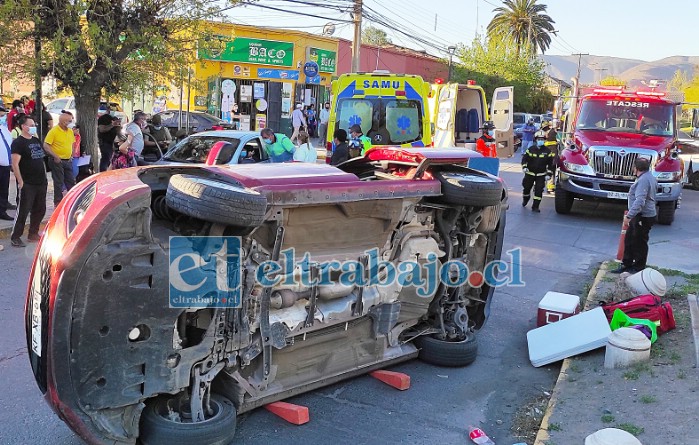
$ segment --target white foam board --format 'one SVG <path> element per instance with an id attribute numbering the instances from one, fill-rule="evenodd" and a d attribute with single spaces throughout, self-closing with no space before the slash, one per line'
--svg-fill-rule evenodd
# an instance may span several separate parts
<path id="1" fill-rule="evenodd" d="M 611 330 L 602 308 L 598 307 L 589 311 L 584 312 L 545 326 L 532 330 L 527 333 L 530 360 L 533 366 L 538 367 L 548 364 L 579 354 L 605 346 L 607 338 L 611 332 Z"/>

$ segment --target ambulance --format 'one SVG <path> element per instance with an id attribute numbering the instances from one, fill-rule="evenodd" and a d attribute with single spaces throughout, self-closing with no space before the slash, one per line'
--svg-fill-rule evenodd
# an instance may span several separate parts
<path id="1" fill-rule="evenodd" d="M 433 139 L 435 147 L 464 147 L 476 150 L 476 141 L 481 135 L 484 122 L 491 121 L 495 127 L 493 136 L 496 140 L 498 157 L 503 158 L 511 157 L 514 152 L 513 97 L 513 87 L 499 87 L 494 90 L 491 105 L 492 115 L 489 111 L 485 93 L 481 86 L 476 85 L 475 81 L 469 80 L 466 84 L 450 83 L 432 83 L 429 96 L 430 112 L 433 121 L 434 129 Z"/>
<path id="2" fill-rule="evenodd" d="M 341 128 L 349 132 L 351 125 L 359 124 L 365 136 L 371 139 L 372 146 L 387 145 L 409 147 L 419 147 L 430 146 L 432 142 L 431 124 L 427 104 L 427 99 L 431 86 L 418 75 L 395 74 L 384 71 L 375 71 L 371 73 L 351 73 L 342 75 L 332 83 L 332 96 L 327 136 L 328 162 L 331 154 L 334 131 Z"/>

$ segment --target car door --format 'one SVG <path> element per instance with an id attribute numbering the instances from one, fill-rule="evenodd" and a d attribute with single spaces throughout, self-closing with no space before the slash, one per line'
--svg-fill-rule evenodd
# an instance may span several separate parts
<path id="1" fill-rule="evenodd" d="M 455 120 L 455 110 L 458 93 L 458 84 L 454 83 L 450 83 L 443 86 L 440 90 L 437 102 L 437 111 L 433 141 L 435 147 L 453 147 L 455 144 L 455 136 L 454 132 Z"/>
<path id="2" fill-rule="evenodd" d="M 241 140 L 241 150 L 237 151 L 235 159 L 230 162 L 232 163 L 240 163 L 244 164 L 251 163 L 270 162 L 263 144 L 259 136 L 253 136 L 246 140 Z M 243 149 L 248 153 L 252 153 L 251 159 L 255 162 L 248 161 L 244 161 L 239 157 Z"/>
<path id="3" fill-rule="evenodd" d="M 497 151 L 498 157 L 503 158 L 511 157 L 514 153 L 513 113 L 513 86 L 507 87 L 499 87 L 494 90 L 491 104 L 492 116 L 492 121 L 495 127 L 494 136 L 497 143 Z"/>

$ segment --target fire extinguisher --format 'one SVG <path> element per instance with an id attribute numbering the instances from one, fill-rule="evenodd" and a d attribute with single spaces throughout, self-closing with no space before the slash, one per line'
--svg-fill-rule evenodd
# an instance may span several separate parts
<path id="1" fill-rule="evenodd" d="M 622 262 L 625 248 L 625 238 L 627 230 L 629 226 L 629 221 L 626 217 L 628 211 L 625 211 L 624 214 L 619 242 L 617 254 L 616 259 Z"/>

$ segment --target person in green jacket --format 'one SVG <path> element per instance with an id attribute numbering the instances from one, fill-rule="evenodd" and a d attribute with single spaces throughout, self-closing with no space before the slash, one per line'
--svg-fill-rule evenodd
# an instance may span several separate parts
<path id="1" fill-rule="evenodd" d="M 363 156 L 372 146 L 371 139 L 363 134 L 361 127 L 356 123 L 349 128 L 350 138 L 349 146 L 350 150 L 350 158 L 356 157 L 361 155 Z"/>
<path id="2" fill-rule="evenodd" d="M 293 160 L 293 154 L 295 150 L 295 147 L 291 140 L 285 135 L 280 133 L 275 134 L 273 130 L 269 128 L 264 128 L 260 133 L 261 136 L 265 145 L 265 149 L 270 158 L 271 162 L 289 162 Z"/>

